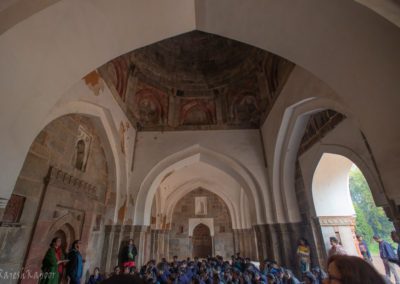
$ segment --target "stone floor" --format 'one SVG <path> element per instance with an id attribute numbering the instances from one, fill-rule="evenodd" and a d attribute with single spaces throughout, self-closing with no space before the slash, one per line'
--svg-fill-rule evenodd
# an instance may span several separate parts
<path id="1" fill-rule="evenodd" d="M 373 264 L 377 271 L 381 274 L 385 275 L 385 271 L 384 266 L 382 260 L 379 255 L 372 255 L 373 260 Z M 391 280 L 394 284 L 395 282 L 395 280 L 393 275 L 391 275 Z M 397 271 L 399 274 L 400 276 L 400 268 L 398 265 L 397 267 Z"/>

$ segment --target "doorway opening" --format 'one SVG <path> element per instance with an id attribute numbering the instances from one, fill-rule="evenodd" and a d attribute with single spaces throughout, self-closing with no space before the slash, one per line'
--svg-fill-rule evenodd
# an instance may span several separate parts
<path id="1" fill-rule="evenodd" d="M 197 256 L 200 258 L 207 258 L 207 257 L 212 255 L 212 240 L 210 232 L 210 230 L 207 226 L 203 224 L 199 224 L 194 228 L 193 233 L 192 242 L 193 240 L 193 256 Z"/>
<path id="2" fill-rule="evenodd" d="M 317 217 L 321 227 L 322 239 L 327 255 L 331 246 L 330 241 L 330 237 L 336 237 L 339 242 L 348 254 L 362 257 L 358 241 L 356 235 L 362 236 L 366 243 L 373 260 L 373 263 L 377 270 L 384 274 L 384 269 L 379 254 L 378 244 L 373 239 L 373 235 L 378 235 L 392 246 L 395 254 L 397 246 L 391 239 L 390 234 L 394 229 L 393 223 L 389 221 L 383 209 L 376 206 L 371 191 L 365 178 L 360 169 L 356 166 L 354 162 L 341 155 L 324 153 L 321 158 L 314 173 L 312 185 L 312 193 Z"/>

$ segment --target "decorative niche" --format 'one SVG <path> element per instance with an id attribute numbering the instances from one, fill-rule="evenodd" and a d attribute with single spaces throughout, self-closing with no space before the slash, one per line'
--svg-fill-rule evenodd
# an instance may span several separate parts
<path id="1" fill-rule="evenodd" d="M 5 212 L 2 219 L 1 226 L 17 226 L 19 225 L 20 217 L 21 217 L 25 202 L 25 197 L 13 194 L 12 194 L 10 199 L 9 200 L 5 209 Z"/>
<path id="2" fill-rule="evenodd" d="M 81 126 L 79 126 L 78 133 L 75 144 L 75 151 L 74 155 L 73 162 L 74 167 L 83 172 L 86 170 L 87 163 L 89 155 L 90 147 L 92 139 L 92 137 L 87 130 L 86 130 Z"/>

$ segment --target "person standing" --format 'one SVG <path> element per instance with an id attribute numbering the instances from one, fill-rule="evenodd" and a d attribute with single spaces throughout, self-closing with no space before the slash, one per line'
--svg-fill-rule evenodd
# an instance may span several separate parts
<path id="1" fill-rule="evenodd" d="M 397 272 L 396 268 L 395 263 L 397 263 L 397 258 L 394 254 L 392 248 L 387 242 L 383 240 L 377 235 L 376 235 L 372 238 L 379 244 L 380 256 L 383 262 L 386 274 L 386 275 L 390 280 L 391 273 L 395 274 L 394 275 L 396 284 L 400 284 L 400 278 Z"/>
<path id="2" fill-rule="evenodd" d="M 130 239 L 128 245 L 124 247 L 122 254 L 122 263 L 124 268 L 127 266 L 131 267 L 135 266 L 135 258 L 137 254 L 137 250 L 135 245 L 134 244 L 133 239 Z"/>
<path id="3" fill-rule="evenodd" d="M 50 247 L 47 251 L 45 256 L 42 262 L 42 273 L 39 279 L 39 284 L 59 284 L 59 279 L 63 269 L 62 265 L 69 260 L 64 260 L 64 256 L 61 249 L 61 238 L 57 237 L 50 242 Z"/>
<path id="4" fill-rule="evenodd" d="M 333 255 L 347 255 L 347 253 L 344 248 L 340 245 L 338 239 L 335 237 L 330 237 L 330 240 L 331 248 L 328 253 L 328 257 L 332 256 Z"/>
<path id="5" fill-rule="evenodd" d="M 76 240 L 72 243 L 72 247 L 68 253 L 67 258 L 69 261 L 67 265 L 67 275 L 69 276 L 71 284 L 80 284 L 81 279 L 83 272 L 83 263 L 84 261 L 81 254 L 79 250 L 80 248 L 80 240 Z"/>
<path id="6" fill-rule="evenodd" d="M 367 244 L 361 235 L 356 235 L 357 239 L 359 243 L 359 248 L 364 260 L 370 263 L 372 263 L 372 260 L 370 252 L 368 248 Z"/>
<path id="7" fill-rule="evenodd" d="M 297 249 L 297 256 L 299 263 L 302 274 L 303 273 L 310 270 L 311 256 L 310 258 L 311 253 L 310 246 L 309 246 L 307 241 L 305 238 L 301 238 L 299 241 Z"/>

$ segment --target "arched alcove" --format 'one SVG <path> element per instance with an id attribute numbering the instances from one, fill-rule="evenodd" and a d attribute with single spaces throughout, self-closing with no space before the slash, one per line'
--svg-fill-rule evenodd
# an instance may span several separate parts
<path id="1" fill-rule="evenodd" d="M 209 256 L 213 255 L 212 240 L 209 227 L 205 225 L 201 223 L 195 227 L 193 231 L 192 242 L 193 249 L 192 252 L 193 257 L 206 258 Z"/>

